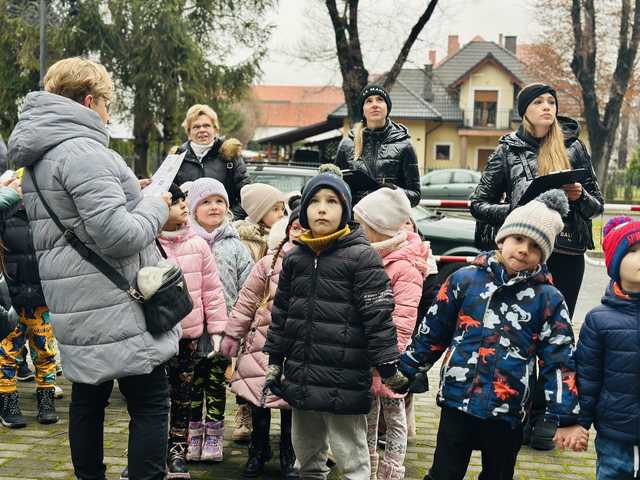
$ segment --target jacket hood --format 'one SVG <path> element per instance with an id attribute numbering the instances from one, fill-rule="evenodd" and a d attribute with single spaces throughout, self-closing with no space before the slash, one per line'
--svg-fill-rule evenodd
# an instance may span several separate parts
<path id="1" fill-rule="evenodd" d="M 18 167 L 27 167 L 36 163 L 50 150 L 63 142 L 76 138 L 91 139 L 107 147 L 109 138 L 106 126 L 96 112 L 68 98 L 48 92 L 39 91 L 28 94 L 18 122 L 9 139 L 9 156 Z"/>
<path id="2" fill-rule="evenodd" d="M 175 231 L 164 231 L 164 230 L 160 232 L 159 239 L 164 242 L 177 243 L 183 242 L 196 235 L 195 233 L 191 228 L 188 221 L 179 229 Z"/>
<path id="3" fill-rule="evenodd" d="M 499 142 L 507 145 L 511 147 L 537 149 L 537 140 L 528 136 L 524 131 L 523 127 L 521 125 L 517 132 L 512 132 L 502 137 Z M 557 118 L 565 137 L 565 146 L 569 146 L 578 139 L 580 131 L 580 126 L 578 122 L 570 117 L 558 116 Z M 524 140 L 529 137 L 529 141 Z"/>
<path id="4" fill-rule="evenodd" d="M 242 144 L 238 139 L 234 138 L 225 139 L 223 136 L 215 139 L 210 151 L 209 151 L 205 157 L 212 155 L 215 157 L 219 152 L 221 158 L 226 161 L 232 161 L 240 155 L 242 148 Z M 186 150 L 190 151 L 195 156 L 194 152 L 191 148 L 189 139 L 183 143 L 177 151 L 182 152 Z"/>
<path id="5" fill-rule="evenodd" d="M 551 275 L 546 264 L 542 264 L 533 272 L 523 271 L 510 278 L 503 264 L 498 259 L 495 251 L 480 253 L 473 262 L 474 265 L 484 268 L 494 280 L 497 286 L 524 282 L 533 282 L 539 284 L 553 284 Z"/>
<path id="6" fill-rule="evenodd" d="M 424 279 L 428 272 L 428 266 L 426 260 L 429 250 L 428 245 L 427 247 L 418 235 L 412 232 L 400 232 L 399 234 L 387 240 L 371 244 L 382 257 L 384 267 L 393 262 L 403 260 L 408 262 L 419 271 Z"/>
<path id="7" fill-rule="evenodd" d="M 620 308 L 634 311 L 640 308 L 640 293 L 628 293 L 623 290 L 618 283 L 611 281 L 608 286 L 601 300 L 602 304 L 610 306 L 614 308 Z"/>
<path id="8" fill-rule="evenodd" d="M 376 130 L 365 129 L 365 135 L 369 135 L 373 137 L 378 137 L 384 143 L 393 143 L 410 138 L 407 127 L 401 124 L 396 123 L 388 118 L 386 125 L 382 129 Z"/>

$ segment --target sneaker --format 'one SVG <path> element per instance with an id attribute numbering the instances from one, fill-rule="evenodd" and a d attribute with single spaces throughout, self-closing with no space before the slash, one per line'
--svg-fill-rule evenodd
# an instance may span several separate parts
<path id="1" fill-rule="evenodd" d="M 242 405 L 239 405 L 235 415 L 235 426 L 232 438 L 236 443 L 246 443 L 250 441 L 251 435 L 251 411 L 247 403 Z"/>
<path id="2" fill-rule="evenodd" d="M 128 466 L 124 468 L 120 475 L 119 480 L 129 480 Z"/>
<path id="3" fill-rule="evenodd" d="M 206 461 L 221 462 L 223 459 L 223 443 L 224 423 L 222 420 L 217 422 L 206 422 L 204 439 L 201 456 L 201 461 Z"/>
<path id="4" fill-rule="evenodd" d="M 56 376 L 62 376 L 63 372 L 62 368 L 60 363 L 56 363 Z"/>
<path id="5" fill-rule="evenodd" d="M 37 416 L 37 421 L 42 424 L 50 424 L 57 423 L 59 419 L 56 413 L 55 407 L 54 390 L 53 388 L 48 388 L 44 389 L 37 389 L 36 393 L 37 397 L 37 407 L 38 411 Z"/>
<path id="6" fill-rule="evenodd" d="M 62 389 L 62 388 L 57 385 L 55 385 L 54 388 L 54 398 L 57 399 L 61 399 L 64 397 L 64 393 Z"/>
<path id="7" fill-rule="evenodd" d="M 35 374 L 29 367 L 26 361 L 25 361 L 18 364 L 16 376 L 17 380 L 24 382 L 31 381 L 35 378 Z"/>
<path id="8" fill-rule="evenodd" d="M 166 478 L 167 480 L 178 479 L 190 479 L 191 477 L 188 471 L 186 460 L 185 458 L 187 450 L 187 444 L 183 442 L 170 443 L 170 446 L 167 459 L 167 473 Z"/>
<path id="9" fill-rule="evenodd" d="M 0 421 L 5 427 L 12 428 L 21 428 L 26 427 L 26 421 L 20 410 L 18 392 L 13 392 L 11 393 L 0 394 Z"/>

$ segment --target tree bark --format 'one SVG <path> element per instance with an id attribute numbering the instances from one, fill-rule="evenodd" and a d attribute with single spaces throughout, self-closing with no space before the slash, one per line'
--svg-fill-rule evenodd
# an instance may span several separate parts
<path id="1" fill-rule="evenodd" d="M 584 115 L 588 128 L 592 159 L 601 188 L 606 189 L 605 179 L 616 138 L 622 104 L 631 76 L 640 38 L 640 0 L 635 0 L 634 14 L 631 18 L 631 0 L 622 0 L 621 20 L 616 64 L 609 92 L 609 97 L 602 116 L 599 105 L 604 101 L 597 98 L 596 83 L 596 30 L 594 0 L 572 0 L 571 16 L 575 43 L 571 67 L 581 87 L 584 106 Z M 629 39 L 629 30 L 631 26 L 631 39 Z M 633 23 L 628 22 L 633 17 Z"/>
<path id="2" fill-rule="evenodd" d="M 148 162 L 149 138 L 153 122 L 152 118 L 149 113 L 149 107 L 142 97 L 142 94 L 137 92 L 134 96 L 134 104 L 133 108 L 134 122 L 133 130 L 134 140 L 134 172 L 138 177 L 143 178 L 149 177 L 147 162 Z"/>
<path id="3" fill-rule="evenodd" d="M 438 0 L 431 0 L 425 10 L 411 30 L 400 51 L 392 67 L 386 75 L 383 85 L 385 89 L 389 90 L 395 82 L 406 60 L 415 41 L 431 17 L 436 6 L 437 6 Z"/>
<path id="4" fill-rule="evenodd" d="M 619 169 L 624 170 L 626 167 L 628 155 L 628 141 L 630 126 L 630 113 L 628 109 L 624 109 L 621 116 L 620 129 L 620 134 L 618 150 L 618 160 L 617 165 Z"/>

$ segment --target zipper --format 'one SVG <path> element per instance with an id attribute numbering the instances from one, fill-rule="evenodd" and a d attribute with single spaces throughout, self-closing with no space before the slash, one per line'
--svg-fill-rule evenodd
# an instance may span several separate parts
<path id="1" fill-rule="evenodd" d="M 305 371 L 308 367 L 309 359 L 309 350 L 311 338 L 312 315 L 315 305 L 315 301 L 317 277 L 318 255 L 315 255 L 312 276 L 312 280 L 311 291 L 313 295 L 308 303 L 307 310 L 306 320 L 305 343 L 304 353 L 305 365 Z M 308 376 L 307 371 L 305 374 L 303 383 L 306 385 Z"/>

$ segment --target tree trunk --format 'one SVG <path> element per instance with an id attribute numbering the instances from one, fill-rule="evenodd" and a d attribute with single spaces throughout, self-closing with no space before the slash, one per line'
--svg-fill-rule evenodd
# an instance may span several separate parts
<path id="1" fill-rule="evenodd" d="M 134 120 L 133 132 L 134 138 L 134 173 L 141 178 L 148 178 L 150 174 L 148 170 L 148 161 L 149 139 L 150 133 L 153 126 L 153 121 L 149 113 L 148 105 L 143 100 L 143 95 L 137 92 L 134 96 L 134 104 L 133 108 Z"/>
<path id="2" fill-rule="evenodd" d="M 178 109 L 178 83 L 176 78 L 175 85 L 166 90 L 163 114 L 163 151 L 164 155 L 167 155 L 170 149 L 179 143 L 178 132 L 177 107 Z"/>
<path id="3" fill-rule="evenodd" d="M 619 146 L 618 149 L 618 168 L 623 170 L 626 168 L 628 153 L 628 141 L 630 126 L 630 112 L 626 108 L 622 113 L 621 117 Z"/>

